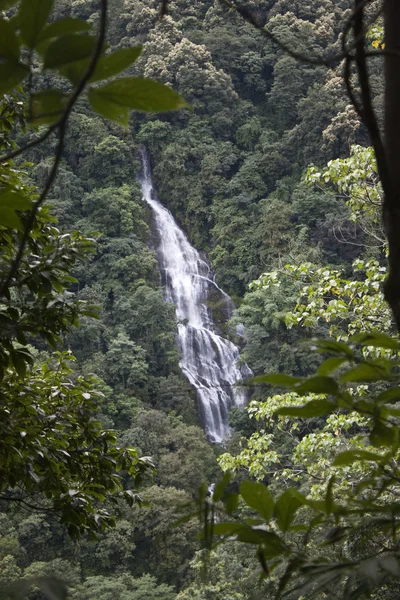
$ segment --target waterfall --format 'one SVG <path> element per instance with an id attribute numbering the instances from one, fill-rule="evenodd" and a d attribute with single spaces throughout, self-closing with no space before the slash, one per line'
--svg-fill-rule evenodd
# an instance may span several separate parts
<path id="1" fill-rule="evenodd" d="M 141 181 L 143 197 L 153 211 L 155 223 L 159 238 L 158 257 L 165 287 L 166 300 L 175 305 L 178 322 L 178 340 L 181 358 L 180 365 L 182 371 L 189 381 L 196 389 L 203 422 L 207 438 L 214 443 L 221 443 L 229 432 L 228 421 L 229 409 L 233 406 L 242 406 L 246 400 L 245 390 L 234 385 L 252 373 L 246 365 L 238 366 L 239 350 L 235 344 L 219 335 L 207 303 L 210 293 L 217 293 L 231 308 L 232 302 L 228 295 L 217 286 L 207 262 L 202 259 L 198 251 L 192 247 L 187 238 L 175 221 L 172 215 L 158 200 L 154 192 L 149 161 L 144 151 L 142 155 L 143 169 Z"/>

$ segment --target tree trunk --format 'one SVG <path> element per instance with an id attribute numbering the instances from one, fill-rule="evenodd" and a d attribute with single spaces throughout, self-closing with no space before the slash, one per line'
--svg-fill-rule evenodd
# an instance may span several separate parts
<path id="1" fill-rule="evenodd" d="M 384 142 L 388 181 L 384 182 L 381 176 L 384 189 L 384 223 L 388 240 L 389 250 L 389 275 L 385 290 L 385 296 L 392 309 L 398 330 L 400 331 L 400 0 L 384 0 L 385 34 L 385 130 Z"/>

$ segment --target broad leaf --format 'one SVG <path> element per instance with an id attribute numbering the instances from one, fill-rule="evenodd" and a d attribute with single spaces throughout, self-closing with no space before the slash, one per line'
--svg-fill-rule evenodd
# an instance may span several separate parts
<path id="1" fill-rule="evenodd" d="M 136 61 L 140 55 L 142 50 L 142 45 L 130 48 L 125 48 L 117 51 L 107 56 L 102 57 L 97 64 L 95 72 L 89 81 L 94 82 L 110 78 L 124 71 Z"/>
<path id="2" fill-rule="evenodd" d="M 271 519 L 274 507 L 274 501 L 272 495 L 266 486 L 259 482 L 243 481 L 240 486 L 240 494 L 246 504 L 255 510 L 267 521 Z"/>
<path id="3" fill-rule="evenodd" d="M 16 4 L 18 0 L 0 0 L 0 10 L 2 11 L 7 9 Z"/>
<path id="4" fill-rule="evenodd" d="M 293 388 L 295 384 L 304 381 L 303 379 L 296 377 L 291 376 L 283 373 L 275 373 L 273 374 L 263 375 L 252 378 L 252 383 L 265 383 L 278 386 L 285 387 Z"/>
<path id="5" fill-rule="evenodd" d="M 64 35 L 88 31 L 92 29 L 92 25 L 81 19 L 66 17 L 68 18 L 60 19 L 46 26 L 42 32 L 39 38 L 40 43 L 46 40 L 53 38 L 57 38 Z"/>
<path id="6" fill-rule="evenodd" d="M 68 101 L 68 96 L 57 90 L 48 90 L 33 95 L 31 104 L 32 108 L 32 120 L 33 124 L 50 124 L 56 122 L 62 114 Z"/>
<path id="7" fill-rule="evenodd" d="M 0 63 L 0 94 L 4 94 L 8 92 L 20 84 L 27 76 L 29 72 L 28 68 L 21 64 L 16 62 L 7 61 L 7 62 Z"/>
<path id="8" fill-rule="evenodd" d="M 376 364 L 363 362 L 353 369 L 349 370 L 340 377 L 340 382 L 352 382 L 375 381 L 390 379 L 390 373 L 384 368 Z"/>
<path id="9" fill-rule="evenodd" d="M 9 208 L 13 210 L 30 210 L 33 205 L 33 201 L 29 198 L 20 192 L 10 189 L 5 189 L 0 194 L 0 208 Z"/>
<path id="10" fill-rule="evenodd" d="M 19 218 L 16 214 L 14 209 L 7 207 L 2 207 L 0 204 L 0 225 L 7 228 L 21 230 L 22 226 L 21 220 Z"/>
<path id="11" fill-rule="evenodd" d="M 362 450 L 351 450 L 340 453 L 333 461 L 333 466 L 346 466 L 358 461 L 365 461 L 380 462 L 383 458 L 381 455 L 366 451 Z"/>
<path id="12" fill-rule="evenodd" d="M 336 370 L 346 362 L 348 361 L 348 357 L 333 357 L 324 361 L 320 366 L 317 371 L 318 375 L 327 376 Z"/>
<path id="13" fill-rule="evenodd" d="M 285 543 L 279 536 L 277 533 L 271 531 L 267 531 L 264 526 L 256 526 L 252 528 L 252 531 L 257 533 L 261 539 L 265 555 L 269 559 L 277 557 L 287 553 L 287 547 Z"/>
<path id="14" fill-rule="evenodd" d="M 4 19 L 0 19 L 0 58 L 18 62 L 20 54 L 20 48 L 18 40 L 15 32 L 10 22 Z"/>
<path id="15" fill-rule="evenodd" d="M 320 339 L 312 342 L 312 344 L 316 346 L 319 352 L 331 352 L 337 354 L 343 354 L 349 358 L 353 358 L 354 354 L 351 348 L 346 343 L 338 341 L 329 340 L 324 340 Z"/>
<path id="16" fill-rule="evenodd" d="M 400 351 L 400 341 L 385 334 L 377 332 L 370 333 L 362 333 L 352 337 L 351 340 L 363 346 L 370 346 Z"/>
<path id="17" fill-rule="evenodd" d="M 390 389 L 385 391 L 376 396 L 375 401 L 378 404 L 391 403 L 400 401 L 400 388 L 392 388 Z"/>
<path id="18" fill-rule="evenodd" d="M 238 508 L 239 502 L 239 494 L 238 494 L 234 492 L 231 492 L 226 495 L 224 501 L 226 512 L 230 515 L 235 512 Z"/>
<path id="19" fill-rule="evenodd" d="M 95 90 L 91 89 L 89 92 L 89 101 L 91 106 L 93 110 L 102 116 L 106 118 L 116 122 L 125 127 L 127 127 L 129 123 L 129 108 L 125 106 L 122 106 L 116 103 L 110 102 L 95 94 Z"/>
<path id="20" fill-rule="evenodd" d="M 46 23 L 54 2 L 54 0 L 21 0 L 18 16 L 18 21 L 22 40 L 28 47 L 33 49 L 38 41 L 41 33 Z"/>
<path id="21" fill-rule="evenodd" d="M 234 535 L 244 527 L 240 523 L 226 522 L 218 522 L 220 523 L 215 523 L 213 527 L 213 531 L 214 535 Z"/>
<path id="22" fill-rule="evenodd" d="M 277 410 L 275 414 L 283 416 L 291 416 L 303 418 L 309 418 L 323 416 L 332 413 L 337 407 L 326 399 L 321 399 L 319 400 L 313 400 L 306 404 L 302 406 L 293 406 L 283 407 Z"/>
<path id="23" fill-rule="evenodd" d="M 323 376 L 316 376 L 307 379 L 299 385 L 295 385 L 293 389 L 300 394 L 310 393 L 325 394 L 331 394 L 336 395 L 339 391 L 338 385 L 335 380 L 331 378 Z"/>
<path id="24" fill-rule="evenodd" d="M 399 427 L 389 427 L 380 422 L 376 422 L 374 427 L 369 437 L 371 444 L 375 447 L 390 447 L 394 445 L 397 447 L 399 443 Z"/>
<path id="25" fill-rule="evenodd" d="M 231 479 L 231 474 L 229 473 L 225 473 L 223 477 L 220 481 L 216 483 L 214 491 L 212 497 L 213 502 L 219 502 L 221 499 L 225 490 Z"/>
<path id="26" fill-rule="evenodd" d="M 128 110 L 133 110 L 149 112 L 163 112 L 188 107 L 186 103 L 179 94 L 167 86 L 155 81 L 143 78 L 125 77 L 108 83 L 101 87 L 97 88 L 91 88 L 89 91 L 89 100 L 91 105 L 94 110 L 103 116 L 121 123 L 127 124 L 128 114 Z"/>
<path id="27" fill-rule="evenodd" d="M 44 56 L 44 67 L 53 69 L 63 67 L 66 65 L 92 56 L 94 52 L 97 42 L 97 38 L 93 36 L 77 34 L 68 34 L 57 39 L 50 44 L 47 49 Z"/>
<path id="28" fill-rule="evenodd" d="M 300 494 L 298 496 L 295 490 L 289 489 L 280 496 L 276 502 L 274 512 L 277 522 L 279 528 L 284 532 L 288 531 L 295 517 L 297 511 L 303 504 Z"/>

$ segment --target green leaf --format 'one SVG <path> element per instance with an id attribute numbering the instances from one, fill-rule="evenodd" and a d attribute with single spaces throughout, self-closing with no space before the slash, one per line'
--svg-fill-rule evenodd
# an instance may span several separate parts
<path id="1" fill-rule="evenodd" d="M 274 512 L 278 526 L 282 532 L 288 531 L 295 517 L 297 511 L 303 504 L 301 496 L 296 493 L 297 490 L 289 489 L 280 496 L 276 502 Z"/>
<path id="2" fill-rule="evenodd" d="M 18 61 L 20 54 L 20 48 L 18 40 L 15 32 L 10 22 L 4 19 L 0 19 L 0 59 L 8 59 L 14 61 Z"/>
<path id="3" fill-rule="evenodd" d="M 240 494 L 246 504 L 255 510 L 267 521 L 271 519 L 274 507 L 274 499 L 266 486 L 259 482 L 243 481 L 240 486 Z"/>
<path id="4" fill-rule="evenodd" d="M 220 522 L 213 525 L 213 534 L 218 536 L 221 535 L 225 536 L 228 535 L 234 535 L 244 527 L 240 523 L 224 522 Z"/>
<path id="5" fill-rule="evenodd" d="M 89 81 L 94 82 L 106 79 L 116 75 L 125 70 L 135 62 L 141 54 L 142 46 L 138 46 L 130 48 L 125 48 L 117 51 L 107 56 L 102 57 L 97 64 L 94 74 Z"/>
<path id="6" fill-rule="evenodd" d="M 26 363 L 25 356 L 17 351 L 13 351 L 11 355 L 12 361 L 15 368 L 18 374 L 21 378 L 25 377 L 26 373 Z"/>
<path id="7" fill-rule="evenodd" d="M 334 528 L 333 528 L 327 532 L 324 536 L 324 545 L 330 545 L 335 544 L 347 538 L 348 536 L 349 527 L 343 527 L 339 526 Z"/>
<path id="8" fill-rule="evenodd" d="M 231 479 L 231 474 L 229 473 L 225 473 L 223 477 L 220 481 L 216 483 L 214 491 L 212 497 L 213 502 L 218 502 L 220 501 L 225 490 Z"/>
<path id="9" fill-rule="evenodd" d="M 324 361 L 320 366 L 317 371 L 318 375 L 327 376 L 336 370 L 344 363 L 348 361 L 348 357 L 333 357 Z"/>
<path id="10" fill-rule="evenodd" d="M 400 388 L 393 388 L 381 393 L 375 398 L 375 403 L 380 404 L 390 403 L 400 401 Z"/>
<path id="11" fill-rule="evenodd" d="M 349 358 L 353 358 L 354 354 L 351 348 L 346 343 L 338 341 L 326 340 L 320 339 L 318 340 L 313 340 L 311 343 L 316 346 L 319 352 L 330 352 L 338 354 L 343 354 Z"/>
<path id="12" fill-rule="evenodd" d="M 91 82 L 99 81 L 116 75 L 126 69 L 138 59 L 142 49 L 141 45 L 136 47 L 123 49 L 107 56 L 101 57 L 98 62 L 94 73 L 90 79 Z M 87 69 L 90 61 L 89 57 L 66 65 L 60 69 L 60 73 L 67 78 L 73 83 L 76 84 L 81 80 Z"/>
<path id="13" fill-rule="evenodd" d="M 0 63 L 0 94 L 2 95 L 8 92 L 14 88 L 18 85 L 25 79 L 29 72 L 28 68 L 21 64 L 13 61 L 9 61 Z"/>
<path id="14" fill-rule="evenodd" d="M 34 48 L 47 21 L 54 2 L 54 0 L 21 0 L 18 16 L 18 20 L 22 41 L 30 48 Z"/>
<path id="15" fill-rule="evenodd" d="M 226 512 L 230 515 L 238 509 L 239 501 L 239 494 L 238 494 L 234 492 L 229 492 L 226 496 L 224 501 Z"/>
<path id="16" fill-rule="evenodd" d="M 125 77 L 108 83 L 101 87 L 97 88 L 91 88 L 89 91 L 89 101 L 92 108 L 101 115 L 110 119 L 126 125 L 128 122 L 128 116 L 129 110 L 133 110 L 149 112 L 163 112 L 188 107 L 186 103 L 177 92 L 166 86 L 158 82 L 143 78 Z"/>
<path id="17" fill-rule="evenodd" d="M 13 210 L 30 210 L 33 205 L 33 201 L 29 198 L 20 192 L 11 189 L 7 189 L 0 192 L 0 208 L 9 208 Z"/>
<path id="18" fill-rule="evenodd" d="M 370 346 L 400 351 L 400 341 L 385 334 L 377 332 L 370 333 L 361 333 L 352 337 L 351 340 L 363 346 Z"/>
<path id="19" fill-rule="evenodd" d="M 22 224 L 20 218 L 16 214 L 14 209 L 0 206 L 0 226 L 12 229 L 22 230 Z"/>
<path id="20" fill-rule="evenodd" d="M 332 413 L 336 408 L 336 406 L 324 398 L 319 400 L 313 400 L 306 404 L 302 406 L 293 406 L 283 407 L 277 410 L 275 414 L 283 416 L 291 416 L 303 418 L 307 418 L 323 416 Z"/>
<path id="21" fill-rule="evenodd" d="M 253 529 L 245 525 L 240 525 L 240 526 L 235 533 L 237 540 L 241 542 L 255 545 L 259 545 L 263 543 L 263 538 L 261 534 Z"/>
<path id="22" fill-rule="evenodd" d="M 293 390 L 300 394 L 309 393 L 326 394 L 330 394 L 334 395 L 338 394 L 339 390 L 338 386 L 335 380 L 331 378 L 322 376 L 316 376 L 306 379 L 303 383 L 294 386 Z"/>
<path id="23" fill-rule="evenodd" d="M 44 67 L 54 69 L 61 68 L 69 64 L 92 56 L 96 47 L 97 42 L 97 38 L 94 36 L 75 34 L 67 34 L 57 39 L 48 46 L 44 56 Z"/>
<path id="24" fill-rule="evenodd" d="M 63 19 L 60 19 L 46 26 L 40 35 L 39 42 L 42 43 L 43 41 L 62 36 L 69 34 L 83 32 L 88 31 L 92 29 L 92 25 L 83 20 L 75 18 L 68 17 Z"/>
<path id="25" fill-rule="evenodd" d="M 16 4 L 18 0 L 0 0 L 0 11 L 6 10 L 7 9 Z"/>
<path id="26" fill-rule="evenodd" d="M 364 461 L 381 462 L 383 457 L 381 455 L 373 453 L 368 451 L 360 450 L 349 450 L 341 453 L 335 458 L 333 462 L 333 466 L 346 466 L 358 461 Z"/>
<path id="27" fill-rule="evenodd" d="M 270 531 L 266 531 L 264 526 L 256 526 L 252 528 L 253 532 L 257 533 L 262 543 L 264 550 L 266 558 L 270 559 L 287 553 L 287 547 L 283 540 L 274 532 Z"/>
<path id="28" fill-rule="evenodd" d="M 399 431 L 398 427 L 389 427 L 380 422 L 376 422 L 374 427 L 369 437 L 371 444 L 375 447 L 385 447 L 398 446 L 399 442 Z"/>
<path id="29" fill-rule="evenodd" d="M 285 387 L 293 388 L 295 384 L 304 381 L 303 379 L 285 374 L 281 373 L 274 373 L 276 374 L 263 375 L 255 377 L 250 381 L 253 383 L 265 383 L 278 386 Z"/>
<path id="30" fill-rule="evenodd" d="M 373 363 L 369 363 L 363 362 L 353 369 L 343 374 L 340 378 L 340 382 L 350 382 L 373 381 L 377 381 L 390 379 L 390 373 L 384 368 L 379 365 Z"/>
<path id="31" fill-rule="evenodd" d="M 68 101 L 68 95 L 64 94 L 58 90 L 52 90 L 44 91 L 33 95 L 31 104 L 32 108 L 32 123 L 36 125 L 41 124 L 50 124 L 56 122 L 62 114 Z"/>

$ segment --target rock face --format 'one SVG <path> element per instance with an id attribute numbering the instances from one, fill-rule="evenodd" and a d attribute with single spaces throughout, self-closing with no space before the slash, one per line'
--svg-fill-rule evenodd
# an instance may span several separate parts
<path id="1" fill-rule="evenodd" d="M 209 440 L 214 443 L 221 443 L 228 433 L 228 415 L 230 407 L 243 405 L 246 400 L 245 390 L 235 384 L 252 374 L 246 365 L 238 366 L 239 350 L 235 344 L 221 336 L 213 320 L 208 300 L 218 295 L 230 310 L 231 299 L 216 284 L 208 264 L 191 245 L 171 214 L 157 199 L 154 192 L 148 158 L 142 153 L 143 171 L 141 180 L 143 197 L 152 209 L 159 238 L 158 257 L 166 292 L 166 300 L 175 305 L 178 322 L 178 339 L 181 355 L 180 365 L 184 374 L 197 391 L 201 414 L 206 434 Z"/>

